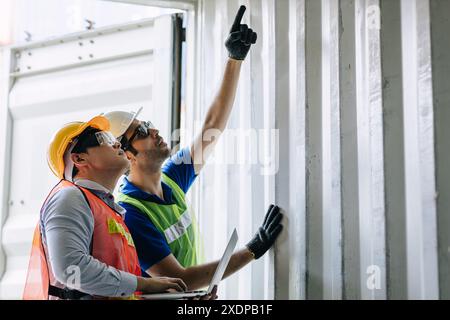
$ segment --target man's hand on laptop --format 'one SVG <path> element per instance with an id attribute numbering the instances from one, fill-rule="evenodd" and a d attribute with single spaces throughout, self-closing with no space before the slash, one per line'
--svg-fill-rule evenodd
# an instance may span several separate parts
<path id="1" fill-rule="evenodd" d="M 192 300 L 215 300 L 219 297 L 217 295 L 217 290 L 218 288 L 216 284 L 210 294 L 205 294 L 205 295 L 192 298 Z"/>
<path id="2" fill-rule="evenodd" d="M 280 212 L 280 208 L 274 205 L 270 205 L 265 217 L 263 224 L 253 238 L 247 245 L 247 247 L 254 255 L 256 260 L 266 253 L 274 243 L 276 239 L 280 233 L 282 229 L 281 221 L 283 216 Z"/>
<path id="3" fill-rule="evenodd" d="M 155 278 L 148 278 L 138 277 L 138 281 L 137 290 L 146 293 L 150 293 L 173 292 L 182 292 L 187 290 L 187 287 L 183 280 L 178 278 L 161 277 Z"/>

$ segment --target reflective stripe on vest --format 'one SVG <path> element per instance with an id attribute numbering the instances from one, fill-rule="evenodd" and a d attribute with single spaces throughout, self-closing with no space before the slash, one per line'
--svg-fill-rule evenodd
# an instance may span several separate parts
<path id="1" fill-rule="evenodd" d="M 109 218 L 107 221 L 108 226 L 108 230 L 110 234 L 114 234 L 117 233 L 122 235 L 127 241 L 128 245 L 135 247 L 134 242 L 132 238 L 130 233 L 126 231 L 123 225 L 119 223 L 114 219 Z"/>
<path id="2" fill-rule="evenodd" d="M 174 204 L 160 204 L 131 197 L 120 192 L 116 200 L 132 205 L 137 208 L 140 212 L 148 217 L 165 238 L 170 248 L 172 253 L 183 267 L 188 267 L 196 265 L 202 261 L 203 256 L 200 243 L 195 216 L 189 213 L 185 199 L 185 195 L 181 188 L 172 180 L 166 175 L 162 173 L 162 180 L 172 189 Z"/>
<path id="3" fill-rule="evenodd" d="M 94 231 L 92 239 L 92 256 L 107 265 L 126 272 L 133 274 L 137 276 L 141 276 L 141 272 L 136 251 L 130 233 L 123 220 L 124 219 L 100 199 L 87 189 L 76 186 L 83 192 L 93 215 L 94 221 Z M 55 286 L 56 282 L 52 272 L 52 268 L 49 261 L 46 258 L 45 251 L 41 237 L 41 231 L 38 223 L 34 235 L 23 299 L 41 300 L 45 300 L 49 298 L 49 285 Z M 57 192 L 65 188 L 74 187 L 74 184 L 65 180 L 61 180 L 51 191 L 44 204 Z"/>
<path id="4" fill-rule="evenodd" d="M 177 240 L 187 232 L 188 228 L 192 223 L 192 219 L 187 209 L 181 216 L 178 222 L 177 222 L 165 230 L 164 233 L 169 244 Z"/>

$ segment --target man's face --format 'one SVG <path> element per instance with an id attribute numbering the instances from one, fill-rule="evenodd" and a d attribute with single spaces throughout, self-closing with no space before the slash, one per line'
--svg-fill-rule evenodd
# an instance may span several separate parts
<path id="1" fill-rule="evenodd" d="M 71 155 L 73 163 L 77 164 L 79 170 L 82 166 L 87 170 L 92 170 L 100 172 L 108 172 L 112 175 L 120 174 L 125 172 L 129 166 L 129 162 L 124 151 L 120 148 L 120 144 L 109 132 L 98 132 L 96 133 L 88 134 L 77 145 L 79 149 Z"/>
<path id="2" fill-rule="evenodd" d="M 159 130 L 152 128 L 146 128 L 143 121 L 134 120 L 132 124 L 125 134 L 128 141 L 132 138 L 131 145 L 138 153 L 135 157 L 137 161 L 142 161 L 142 164 L 152 163 L 152 164 L 164 162 L 170 155 L 170 147 L 159 134 Z"/>
<path id="3" fill-rule="evenodd" d="M 129 162 L 126 156 L 124 151 L 120 147 L 120 143 L 117 143 L 113 145 L 103 145 L 96 147 L 89 148 L 87 152 L 87 159 L 92 169 L 97 170 L 106 171 L 110 171 L 112 175 L 118 172 L 123 173 L 129 166 Z"/>

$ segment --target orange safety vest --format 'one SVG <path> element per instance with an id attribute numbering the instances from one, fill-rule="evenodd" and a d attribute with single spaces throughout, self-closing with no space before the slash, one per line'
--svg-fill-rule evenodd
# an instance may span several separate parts
<path id="1" fill-rule="evenodd" d="M 141 276 L 137 253 L 130 233 L 121 216 L 112 209 L 103 201 L 90 191 L 74 184 L 66 180 L 61 180 L 52 190 L 45 201 L 44 204 L 55 194 L 62 189 L 75 186 L 79 188 L 84 194 L 93 214 L 94 220 L 94 228 L 93 237 L 91 245 L 91 255 L 96 259 L 119 270 L 131 273 L 137 276 Z M 42 241 L 39 223 L 36 228 L 34 234 L 26 282 L 23 297 L 24 300 L 47 300 L 49 297 L 49 285 L 54 286 L 56 281 L 52 273 L 52 268 L 46 258 L 44 247 Z"/>

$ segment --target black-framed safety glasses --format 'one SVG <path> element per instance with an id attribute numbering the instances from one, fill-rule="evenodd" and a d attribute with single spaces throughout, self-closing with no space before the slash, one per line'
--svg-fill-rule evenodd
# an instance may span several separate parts
<path id="1" fill-rule="evenodd" d="M 135 139 L 140 140 L 138 139 L 143 139 L 149 136 L 150 132 L 150 129 L 155 129 L 155 127 L 152 123 L 151 121 L 144 121 L 146 122 L 141 122 L 139 126 L 135 129 L 133 133 L 129 139 L 126 139 L 124 135 L 120 141 L 122 144 L 122 149 L 125 151 L 131 148 L 131 144 Z"/>

